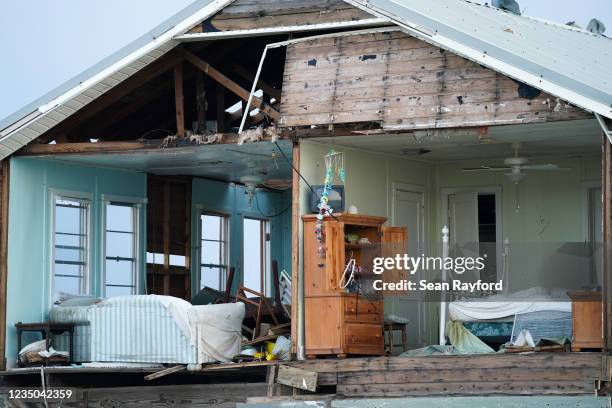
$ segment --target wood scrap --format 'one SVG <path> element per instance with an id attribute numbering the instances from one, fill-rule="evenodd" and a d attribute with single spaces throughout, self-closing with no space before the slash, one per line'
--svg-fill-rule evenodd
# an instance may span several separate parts
<path id="1" fill-rule="evenodd" d="M 156 372 L 148 375 L 143 378 L 147 381 L 150 381 L 167 375 L 185 370 L 186 370 L 187 366 L 182 364 L 180 365 L 176 365 Z"/>
<path id="2" fill-rule="evenodd" d="M 285 365 L 280 365 L 278 368 L 277 381 L 278 383 L 296 388 L 316 392 L 318 376 L 317 372 L 314 371 L 310 371 Z"/>

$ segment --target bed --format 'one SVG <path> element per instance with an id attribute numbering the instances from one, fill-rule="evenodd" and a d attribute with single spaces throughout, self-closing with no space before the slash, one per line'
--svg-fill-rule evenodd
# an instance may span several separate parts
<path id="1" fill-rule="evenodd" d="M 472 333 L 488 344 L 498 345 L 515 338 L 524 329 L 529 331 L 536 342 L 541 338 L 562 337 L 571 338 L 571 302 L 564 289 L 550 289 L 537 287 L 509 294 L 500 294 L 482 298 L 450 302 L 449 307 L 449 318 L 453 321 L 460 321 Z"/>
<path id="2" fill-rule="evenodd" d="M 75 349 L 83 351 L 78 353 L 77 362 L 112 363 L 147 363 L 152 364 L 169 363 L 194 365 L 217 361 L 229 361 L 241 351 L 241 328 L 244 315 L 244 303 L 239 303 L 199 306 L 194 306 L 184 300 L 168 296 L 148 295 L 136 295 L 109 298 L 95 305 L 70 308 L 54 308 L 50 313 L 50 318 L 69 323 L 75 323 L 77 329 L 81 334 L 75 337 Z M 67 347 L 67 339 L 58 339 L 56 343 L 58 350 L 63 346 Z"/>

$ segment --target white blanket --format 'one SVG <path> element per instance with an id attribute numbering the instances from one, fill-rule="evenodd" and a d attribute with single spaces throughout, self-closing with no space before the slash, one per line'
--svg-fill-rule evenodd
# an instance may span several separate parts
<path id="1" fill-rule="evenodd" d="M 510 294 L 501 294 L 490 296 L 486 298 L 452 302 L 449 305 L 449 316 L 452 321 L 475 321 L 500 319 L 520 314 L 541 311 L 564 311 L 571 312 L 571 302 L 564 289 L 547 289 L 537 287 Z"/>
<path id="2" fill-rule="evenodd" d="M 242 323 L 245 313 L 244 303 L 240 302 L 236 303 L 195 306 L 185 300 L 171 296 L 153 295 L 147 295 L 148 298 L 162 305 L 169 313 L 180 330 L 189 341 L 190 345 L 195 347 L 197 351 L 197 360 L 199 364 L 209 362 L 213 360 L 225 362 L 230 361 L 236 355 L 240 353 L 242 337 Z M 94 307 L 106 307 L 119 304 L 132 296 L 125 296 L 106 299 Z"/>

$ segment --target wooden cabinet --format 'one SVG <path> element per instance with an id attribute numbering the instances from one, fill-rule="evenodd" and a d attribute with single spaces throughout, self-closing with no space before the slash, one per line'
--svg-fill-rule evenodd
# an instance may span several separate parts
<path id="1" fill-rule="evenodd" d="M 309 357 L 320 355 L 336 355 L 342 357 L 348 355 L 384 355 L 384 341 L 382 328 L 384 317 L 384 306 L 381 294 L 376 298 L 370 295 L 366 296 L 360 291 L 353 293 L 343 288 L 341 280 L 347 263 L 351 258 L 355 258 L 355 263 L 371 271 L 373 257 L 390 256 L 389 247 L 403 253 L 406 247 L 406 230 L 402 228 L 394 228 L 382 227 L 387 218 L 361 215 L 343 214 L 335 214 L 334 217 L 326 217 L 323 223 L 324 241 L 320 244 L 315 234 L 316 222 L 316 215 L 303 215 L 304 231 L 304 284 L 305 306 L 305 354 Z M 367 238 L 370 244 L 348 243 L 345 238 L 347 234 L 353 234 L 361 238 Z M 319 251 L 319 245 L 323 246 L 324 254 Z"/>
<path id="2" fill-rule="evenodd" d="M 603 315 L 602 292 L 574 291 L 576 292 L 567 292 L 572 301 L 572 351 L 579 351 L 582 349 L 599 349 L 603 348 Z"/>

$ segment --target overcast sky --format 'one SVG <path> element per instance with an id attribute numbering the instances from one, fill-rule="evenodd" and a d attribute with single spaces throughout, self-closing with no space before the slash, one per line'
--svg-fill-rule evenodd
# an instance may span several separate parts
<path id="1" fill-rule="evenodd" d="M 150 30 L 192 2 L 192 0 L 54 0 L 14 0 L 3 2 L 0 8 L 0 120 L 51 90 Z M 565 23 L 574 20 L 582 27 L 586 27 L 591 17 L 598 17 L 608 28 L 607 34 L 612 35 L 612 13 L 611 0 L 518 0 L 525 14 Z"/>

